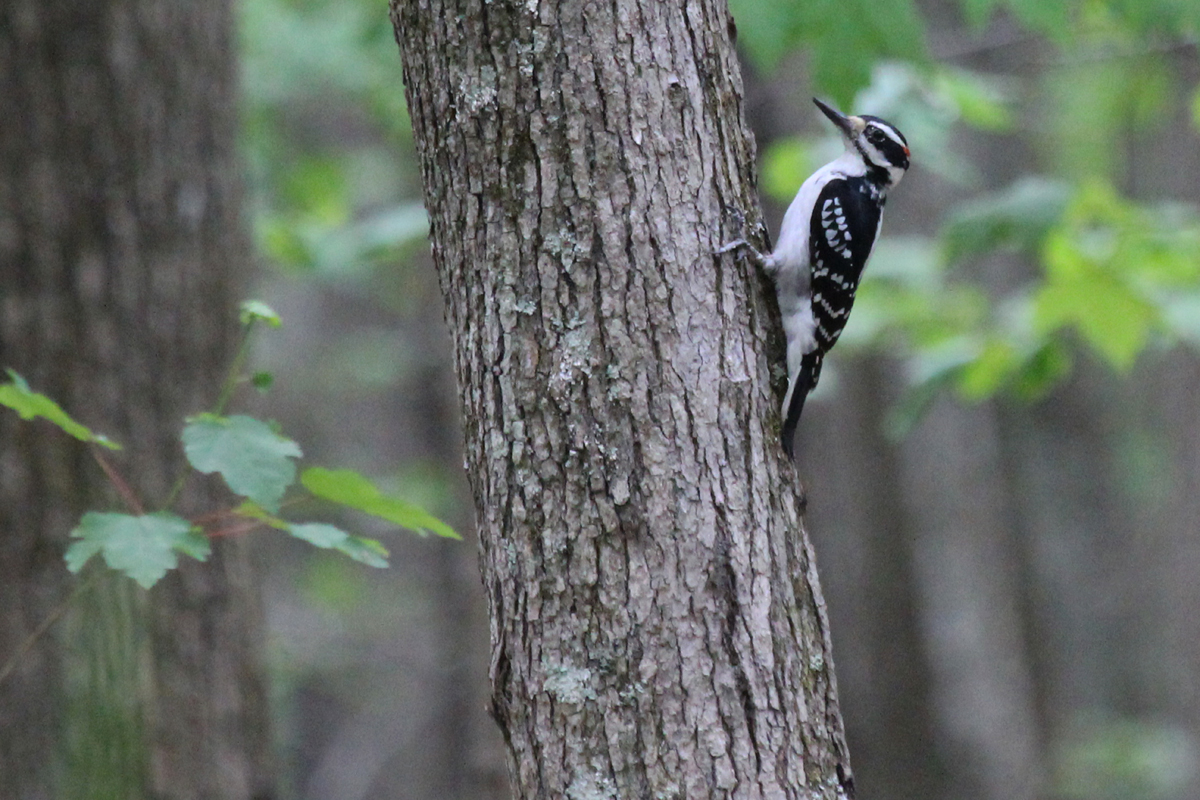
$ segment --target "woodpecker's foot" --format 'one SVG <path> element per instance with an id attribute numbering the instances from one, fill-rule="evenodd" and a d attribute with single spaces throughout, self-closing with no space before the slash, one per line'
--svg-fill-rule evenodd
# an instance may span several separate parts
<path id="1" fill-rule="evenodd" d="M 758 253 L 753 246 L 744 239 L 738 238 L 725 244 L 713 253 L 719 255 L 735 251 L 744 247 L 756 253 Z"/>
<path id="2" fill-rule="evenodd" d="M 714 254 L 720 255 L 737 250 L 742 247 L 746 247 L 753 251 L 754 249 L 745 238 L 745 214 L 739 210 L 729 210 L 728 213 L 732 219 L 736 238 L 715 251 Z"/>
<path id="3" fill-rule="evenodd" d="M 736 257 L 740 259 L 748 256 L 753 263 L 768 273 L 771 274 L 771 267 L 768 259 L 750 243 L 744 239 L 739 238 L 727 243 L 713 253 L 717 255 L 721 255 L 732 252 L 739 251 Z"/>
<path id="4" fill-rule="evenodd" d="M 765 256 L 747 240 L 744 238 L 745 222 L 745 215 L 739 211 L 730 211 L 731 215 L 734 219 L 734 227 L 738 234 L 737 238 L 728 242 L 714 252 L 715 255 L 722 255 L 732 252 L 736 252 L 739 259 L 749 257 L 751 261 L 765 271 L 771 272 L 771 264 L 769 256 Z"/>

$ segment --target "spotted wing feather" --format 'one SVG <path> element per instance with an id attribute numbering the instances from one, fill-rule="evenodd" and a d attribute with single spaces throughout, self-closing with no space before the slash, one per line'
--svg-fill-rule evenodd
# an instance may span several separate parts
<path id="1" fill-rule="evenodd" d="M 824 354 L 835 344 L 847 322 L 864 267 L 870 254 L 879 230 L 882 206 L 877 190 L 871 183 L 862 179 L 842 178 L 829 181 L 823 189 L 814 207 L 810 226 L 809 249 L 812 301 L 815 330 L 816 351 Z"/>
<path id="2" fill-rule="evenodd" d="M 809 258 L 811 266 L 811 305 L 813 321 L 813 348 L 803 356 L 798 374 L 794 376 L 781 433 L 785 451 L 792 457 L 793 439 L 807 395 L 817 385 L 825 353 L 835 344 L 847 322 L 863 270 L 879 231 L 883 201 L 874 185 L 865 179 L 856 177 L 838 177 L 825 184 L 814 205 L 809 232 Z"/>

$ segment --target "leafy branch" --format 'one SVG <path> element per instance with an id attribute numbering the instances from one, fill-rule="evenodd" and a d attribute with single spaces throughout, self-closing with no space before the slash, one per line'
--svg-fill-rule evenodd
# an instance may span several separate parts
<path id="1" fill-rule="evenodd" d="M 252 300 L 241 306 L 242 338 L 212 410 L 186 419 L 180 438 L 188 468 L 179 475 L 158 511 L 146 512 L 156 504 L 145 502 L 103 452 L 122 449 L 119 444 L 74 420 L 53 400 L 32 390 L 25 378 L 8 369 L 9 383 L 0 385 L 0 404 L 12 409 L 24 420 L 43 419 L 90 446 L 92 455 L 124 504 L 126 511 L 87 511 L 70 534 L 72 540 L 63 557 L 69 572 L 78 573 L 98 554 L 109 567 L 149 589 L 178 565 L 181 554 L 203 562 L 211 553 L 213 538 L 275 529 L 319 548 L 333 550 L 371 567 L 387 567 L 388 550 L 377 540 L 351 534 L 324 522 L 293 522 L 280 517 L 281 509 L 310 500 L 352 509 L 417 533 L 460 539 L 451 527 L 418 506 L 386 494 L 357 471 L 310 467 L 298 473 L 295 461 L 303 456 L 300 446 L 268 423 L 250 416 L 223 414 L 241 385 L 249 383 L 263 390 L 271 383 L 268 373 L 244 374 L 253 333 L 260 324 L 279 328 L 280 318 L 264 304 Z M 210 510 L 189 519 L 171 511 L 191 473 L 218 474 L 239 501 L 234 505 Z M 86 588 L 91 579 L 81 582 L 70 596 L 42 623 L 0 669 L 0 682 L 11 673 L 17 661 Z"/>

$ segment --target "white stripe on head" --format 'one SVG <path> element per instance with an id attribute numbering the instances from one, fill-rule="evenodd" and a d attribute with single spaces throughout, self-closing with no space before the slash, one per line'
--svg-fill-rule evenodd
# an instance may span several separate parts
<path id="1" fill-rule="evenodd" d="M 855 138 L 854 143 L 866 161 L 874 167 L 886 170 L 889 177 L 888 185 L 893 185 L 901 179 L 908 166 L 908 148 L 905 138 L 893 125 L 876 117 L 862 117 L 864 124 L 861 131 Z"/>
<path id="2" fill-rule="evenodd" d="M 883 132 L 896 143 L 903 147 L 907 147 L 907 143 L 904 137 L 898 130 L 888 123 L 878 120 L 874 120 L 873 124 Z"/>

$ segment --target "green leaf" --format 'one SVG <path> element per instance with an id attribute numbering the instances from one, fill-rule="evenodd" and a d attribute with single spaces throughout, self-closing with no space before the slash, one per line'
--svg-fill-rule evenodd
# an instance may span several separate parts
<path id="1" fill-rule="evenodd" d="M 1066 349 L 1061 343 L 1052 340 L 1046 342 L 1025 359 L 1014 378 L 1011 391 L 1017 396 L 1028 401 L 1038 400 L 1046 395 L 1052 387 L 1056 385 L 1069 375 L 1072 367 L 1072 360 Z"/>
<path id="2" fill-rule="evenodd" d="M 349 538 L 349 534 L 332 525 L 321 523 L 291 524 L 287 530 L 293 536 L 320 548 L 332 548 Z"/>
<path id="3" fill-rule="evenodd" d="M 961 5 L 964 15 L 970 27 L 976 32 L 981 32 L 988 22 L 994 10 L 998 4 L 998 0 L 962 0 Z"/>
<path id="4" fill-rule="evenodd" d="M 849 108 L 856 93 L 870 82 L 872 66 L 879 60 L 896 59 L 924 62 L 927 58 L 923 24 L 914 4 L 908 0 L 896 0 L 880 3 L 869 0 L 819 0 L 801 4 L 810 18 L 804 32 L 805 41 L 810 47 L 814 83 L 831 93 L 844 110 Z"/>
<path id="5" fill-rule="evenodd" d="M 351 470 L 330 470 L 318 467 L 305 469 L 300 478 L 302 485 L 317 497 L 379 517 L 419 533 L 430 531 L 440 536 L 457 539 L 461 538 L 452 528 L 416 505 L 382 494 L 374 484 L 360 474 Z"/>
<path id="6" fill-rule="evenodd" d="M 1121 161 L 1112 157 L 1113 142 L 1140 129 L 1156 131 L 1159 136 L 1166 135 L 1176 96 L 1174 71 L 1161 57 L 1147 53 L 1138 57 L 1114 57 L 1108 49 L 1097 47 L 1090 52 L 1084 49 L 1077 62 L 1045 78 L 1047 94 L 1045 102 L 1056 111 L 1040 122 L 1042 161 L 1054 165 L 1055 173 L 1077 180 L 1099 177 L 1118 182 L 1125 175 Z"/>
<path id="7" fill-rule="evenodd" d="M 113 513 L 87 512 L 70 535 L 77 540 L 69 546 L 65 558 L 69 570 L 76 574 L 92 556 L 101 553 L 110 568 L 124 573 L 148 589 L 178 564 L 178 552 L 203 561 L 210 555 L 210 542 L 186 520 L 168 513 L 157 513 L 140 516 Z"/>
<path id="8" fill-rule="evenodd" d="M 963 367 L 959 375 L 957 384 L 959 393 L 966 399 L 975 402 L 981 401 L 995 394 L 1011 378 L 1017 363 L 1017 355 L 1011 345 L 1007 342 L 996 340 L 987 343 L 977 357 Z"/>
<path id="9" fill-rule="evenodd" d="M 1001 190 L 961 205 L 944 226 L 942 232 L 946 260 L 951 263 L 999 248 L 1036 249 L 1049 230 L 1061 219 L 1069 201 L 1070 191 L 1066 184 L 1038 177 L 1026 177 Z"/>
<path id="10" fill-rule="evenodd" d="M 295 442 L 280 435 L 264 422 L 250 417 L 238 415 L 227 417 L 204 414 L 189 419 L 181 437 L 189 463 L 202 473 L 220 473 L 231 490 L 237 494 L 247 497 L 270 512 L 277 512 L 285 491 L 295 481 L 296 469 L 292 459 L 302 455 L 301 449 Z"/>
<path id="11" fill-rule="evenodd" d="M 367 565 L 379 568 L 387 567 L 389 553 L 383 545 L 375 540 L 363 537 L 350 536 L 335 549 L 351 558 Z"/>
<path id="12" fill-rule="evenodd" d="M 304 237 L 308 244 L 309 266 L 330 279 L 340 279 L 359 276 L 379 260 L 393 259 L 400 248 L 411 242 L 424 239 L 428 232 L 428 218 L 423 204 L 418 202 L 399 205 L 381 211 L 362 220 L 338 226 L 327 226 L 320 230 L 310 228 L 308 237 Z"/>
<path id="13" fill-rule="evenodd" d="M 302 269 L 311 269 L 315 263 L 312 243 L 301 226 L 280 214 L 269 214 L 265 212 L 255 221 L 254 231 L 259 249 L 276 262 L 282 265 Z"/>
<path id="14" fill-rule="evenodd" d="M 885 434 L 893 440 L 898 440 L 909 434 L 913 430 L 944 388 L 953 382 L 978 351 L 978 345 L 964 337 L 958 337 L 935 347 L 930 347 L 916 353 L 909 359 L 907 366 L 909 389 L 888 413 L 883 425 Z"/>
<path id="15" fill-rule="evenodd" d="M 1118 370 L 1129 370 L 1137 356 L 1145 347 L 1151 332 L 1159 318 L 1157 311 L 1145 300 L 1104 272 L 1090 268 L 1078 274 L 1051 275 L 1047 282 L 1035 295 L 1035 320 L 1042 329 L 1049 330 L 1072 325 L 1093 348 Z"/>
<path id="16" fill-rule="evenodd" d="M 808 56 L 815 85 L 820 93 L 832 96 L 837 105 L 848 110 L 855 93 L 868 84 L 873 64 L 882 59 L 905 59 L 922 62 L 927 58 L 923 23 L 912 0 L 891 0 L 883 4 L 866 0 L 807 0 L 801 3 L 779 2 L 775 0 L 730 0 L 730 9 L 737 23 L 740 44 L 759 70 L 767 74 L 777 68 L 789 52 L 803 47 Z"/>
<path id="17" fill-rule="evenodd" d="M 239 310 L 239 319 L 242 325 L 247 325 L 257 322 L 262 322 L 276 328 L 281 327 L 282 321 L 278 314 L 271 308 L 263 302 L 249 299 L 241 304 Z"/>
<path id="18" fill-rule="evenodd" d="M 246 500 L 235 509 L 235 513 L 241 516 L 256 520 L 278 530 L 288 530 L 291 524 L 270 513 L 252 501 Z"/>
<path id="19" fill-rule="evenodd" d="M 6 406 L 15 411 L 24 421 L 40 417 L 47 420 L 75 438 L 85 442 L 94 443 L 110 449 L 119 450 L 121 446 L 104 436 L 90 430 L 72 418 L 56 403 L 48 397 L 32 391 L 28 383 L 15 371 L 8 369 L 7 373 L 11 379 L 11 383 L 0 385 L 0 405 Z"/>
<path id="20" fill-rule="evenodd" d="M 976 128 L 991 131 L 1003 131 L 1011 129 L 1014 117 L 1005 102 L 1004 94 L 1000 91 L 993 79 L 964 70 L 945 69 L 938 72 L 934 83 L 936 90 L 956 107 L 963 121 Z"/>
<path id="21" fill-rule="evenodd" d="M 290 534 L 319 548 L 330 549 L 340 552 L 355 560 L 373 567 L 383 568 L 388 566 L 388 551 L 377 541 L 361 537 L 353 536 L 332 525 L 321 523 L 292 524 L 288 529 Z"/>
<path id="22" fill-rule="evenodd" d="M 260 371 L 253 374 L 251 381 L 252 385 L 260 392 L 265 393 L 270 389 L 274 382 L 274 377 L 272 373 L 264 371 Z"/>
<path id="23" fill-rule="evenodd" d="M 1020 21 L 1029 29 L 1043 33 L 1060 43 L 1065 43 L 1072 33 L 1070 14 L 1075 4 L 1066 2 L 1041 0 L 1007 0 L 1006 4 Z"/>
<path id="24" fill-rule="evenodd" d="M 350 189 L 345 160 L 332 156 L 309 156 L 301 157 L 287 173 L 283 189 L 285 197 L 293 208 L 297 208 L 305 219 L 325 225 L 343 225 L 351 218 Z"/>

